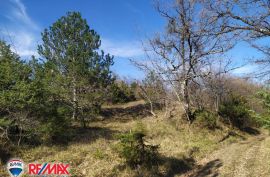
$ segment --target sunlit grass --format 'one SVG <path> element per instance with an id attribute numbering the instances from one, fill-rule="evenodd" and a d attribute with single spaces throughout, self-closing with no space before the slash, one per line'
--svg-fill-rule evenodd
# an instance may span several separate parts
<path id="1" fill-rule="evenodd" d="M 111 120 L 98 121 L 90 123 L 89 131 L 76 135 L 77 140 L 72 141 L 67 145 L 42 146 L 23 148 L 17 151 L 17 155 L 27 163 L 34 162 L 44 163 L 47 162 L 58 162 L 69 163 L 71 167 L 71 171 L 72 176 L 94 176 L 98 177 L 103 176 L 118 176 L 122 177 L 127 176 L 134 176 L 137 172 L 128 168 L 123 165 L 124 160 L 120 158 L 114 148 L 115 144 L 117 143 L 116 134 L 129 131 L 135 128 L 138 122 L 144 126 L 146 133 L 146 142 L 156 145 L 159 145 L 159 152 L 161 157 L 166 160 L 159 166 L 160 172 L 164 174 L 168 173 L 169 168 L 168 165 L 174 167 L 170 170 L 174 170 L 175 163 L 182 163 L 181 160 L 187 157 L 196 160 L 200 159 L 221 146 L 238 141 L 238 137 L 231 137 L 227 140 L 219 144 L 220 139 L 225 136 L 227 132 L 221 129 L 213 130 L 209 130 L 196 127 L 191 127 L 176 117 L 169 119 L 164 118 L 162 113 L 160 112 L 159 117 L 155 118 L 151 117 L 151 116 L 136 120 L 132 118 L 128 121 L 117 121 L 117 117 Z M 7 172 L 4 171 L 0 172 L 1 175 Z"/>

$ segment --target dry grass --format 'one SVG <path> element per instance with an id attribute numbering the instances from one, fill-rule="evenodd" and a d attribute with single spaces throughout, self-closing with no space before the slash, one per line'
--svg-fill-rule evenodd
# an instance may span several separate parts
<path id="1" fill-rule="evenodd" d="M 136 106 L 145 104 L 145 101 L 143 100 L 137 100 L 139 101 L 135 101 L 127 103 L 122 104 L 108 105 L 103 105 L 102 108 L 128 108 Z"/>
<path id="2" fill-rule="evenodd" d="M 160 146 L 159 150 L 162 162 L 158 168 L 159 176 L 177 176 L 191 169 L 194 162 L 204 157 L 211 152 L 229 142 L 231 138 L 221 143 L 217 143 L 227 134 L 222 130 L 218 130 L 211 131 L 204 129 L 199 129 L 195 127 L 190 127 L 185 123 L 176 117 L 169 119 L 163 118 L 163 113 L 159 112 L 160 117 L 154 118 L 150 116 L 136 118 L 132 115 L 125 114 L 125 121 L 117 121 L 123 119 L 123 117 L 117 117 L 115 113 L 113 119 L 105 119 L 101 121 L 92 122 L 87 130 L 79 131 L 74 140 L 65 146 L 42 146 L 22 149 L 17 151 L 13 156 L 22 158 L 26 163 L 35 162 L 43 163 L 46 162 L 62 162 L 71 164 L 71 176 L 84 177 L 120 176 L 120 177 L 140 175 L 138 171 L 132 170 L 123 166 L 123 161 L 114 150 L 114 145 L 118 142 L 114 137 L 115 134 L 128 131 L 135 127 L 139 120 L 146 127 L 147 137 L 146 141 L 152 144 L 156 144 Z M 0 169 L 0 176 L 8 176 L 4 168 Z M 127 106 L 120 105 L 120 108 L 125 110 L 134 106 L 132 102 L 131 105 Z M 147 171 L 144 171 L 144 176 L 151 176 L 151 172 L 147 175 Z M 112 109 L 119 109 L 115 105 Z M 135 106 L 142 104 L 143 103 L 136 103 Z"/>

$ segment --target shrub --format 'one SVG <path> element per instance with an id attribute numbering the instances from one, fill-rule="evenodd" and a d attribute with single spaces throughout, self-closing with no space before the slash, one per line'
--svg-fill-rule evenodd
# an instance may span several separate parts
<path id="1" fill-rule="evenodd" d="M 249 112 L 250 112 L 250 110 L 247 104 L 247 100 L 243 97 L 238 95 L 230 95 L 227 100 L 226 100 L 220 105 L 219 109 L 219 113 L 223 119 L 225 123 L 229 123 L 231 125 L 240 129 L 244 128 L 251 125 L 252 123 L 252 119 Z"/>
<path id="2" fill-rule="evenodd" d="M 48 111 L 47 117 L 41 125 L 41 127 L 40 131 L 43 142 L 48 143 L 67 143 L 70 137 L 70 131 L 68 131 L 68 130 L 70 126 L 70 122 L 69 118 L 70 112 L 69 108 L 61 105 L 55 105 L 55 107 L 52 107 L 46 111 Z"/>
<path id="3" fill-rule="evenodd" d="M 136 130 L 126 133 L 118 135 L 119 142 L 117 146 L 117 151 L 121 157 L 125 159 L 126 164 L 132 168 L 135 168 L 141 165 L 147 167 L 151 167 L 155 165 L 157 165 L 158 153 L 158 146 L 156 145 L 146 144 L 144 139 L 145 135 L 143 132 L 143 129 L 139 123 L 140 130 Z"/>
<path id="4" fill-rule="evenodd" d="M 264 128 L 270 131 L 270 116 L 269 115 L 267 116 L 262 116 L 260 120 L 259 121 L 260 125 Z"/>
<path id="5" fill-rule="evenodd" d="M 263 104 L 263 106 L 268 110 L 263 114 L 261 115 L 253 113 L 254 116 L 257 122 L 263 127 L 269 130 L 270 130 L 270 93 L 266 91 L 261 91 L 257 93 L 258 97 L 262 100 Z"/>
<path id="6" fill-rule="evenodd" d="M 85 106 L 85 108 L 80 110 L 78 110 L 78 118 L 79 122 L 83 128 L 86 128 L 87 124 L 93 119 L 99 115 L 100 115 L 101 111 L 101 106 L 98 102 L 94 102 L 93 100 L 93 103 L 88 105 L 89 106 Z"/>
<path id="7" fill-rule="evenodd" d="M 136 87 L 137 86 L 131 85 L 131 86 L 123 81 L 119 82 L 114 82 L 111 86 L 111 90 L 110 88 L 111 95 L 108 101 L 114 104 L 117 103 L 126 103 L 131 101 L 135 101 L 136 99 L 135 93 Z"/>
<path id="8" fill-rule="evenodd" d="M 94 158 L 99 159 L 105 159 L 107 157 L 107 153 L 106 155 L 102 150 L 98 149 L 96 149 L 96 150 L 93 155 L 94 155 Z"/>
<path id="9" fill-rule="evenodd" d="M 212 129 L 216 128 L 217 124 L 217 116 L 219 116 L 209 111 L 205 110 L 197 110 L 194 112 L 195 122 L 195 123 L 199 125 L 199 126 L 206 127 L 210 129 Z"/>

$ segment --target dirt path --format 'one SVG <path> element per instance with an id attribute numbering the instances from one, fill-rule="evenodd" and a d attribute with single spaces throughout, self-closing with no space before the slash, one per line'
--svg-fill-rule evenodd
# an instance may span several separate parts
<path id="1" fill-rule="evenodd" d="M 199 167 L 190 173 L 185 175 L 187 177 L 213 177 L 217 176 L 226 177 L 270 177 L 270 138 L 265 135 L 258 135 L 260 136 L 253 137 L 241 142 L 230 145 L 211 154 L 206 157 L 206 158 L 199 162 Z"/>

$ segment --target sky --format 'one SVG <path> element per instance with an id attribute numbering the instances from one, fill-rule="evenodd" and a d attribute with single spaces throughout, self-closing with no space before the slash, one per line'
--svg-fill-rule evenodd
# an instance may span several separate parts
<path id="1" fill-rule="evenodd" d="M 100 34 L 102 42 L 101 48 L 106 52 L 115 56 L 114 61 L 115 63 L 112 69 L 118 76 L 133 79 L 142 79 L 144 74 L 131 64 L 129 59 L 142 60 L 145 58 L 141 43 L 147 37 L 151 37 L 156 33 L 164 30 L 165 21 L 160 16 L 153 7 L 153 0 L 45 0 L 41 1 L 37 0 L 0 0 L 0 38 L 6 40 L 19 55 L 24 59 L 30 58 L 31 55 L 38 56 L 36 49 L 38 44 L 41 44 L 41 32 L 47 28 L 59 18 L 64 15 L 69 11 L 77 11 L 81 12 L 83 18 L 87 19 L 89 26 Z M 245 59 L 253 57 L 255 50 L 250 48 L 246 43 L 239 43 L 229 54 L 232 59 L 238 62 L 234 63 L 241 65 Z M 251 70 L 253 66 L 248 65 L 238 70 L 234 71 L 235 74 L 242 74 Z"/>

